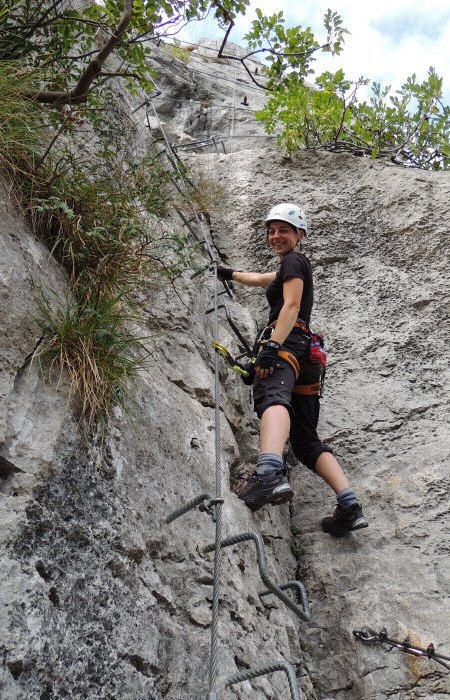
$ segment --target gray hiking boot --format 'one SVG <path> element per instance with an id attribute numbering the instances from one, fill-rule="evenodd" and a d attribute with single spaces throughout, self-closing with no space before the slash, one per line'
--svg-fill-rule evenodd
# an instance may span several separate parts
<path id="1" fill-rule="evenodd" d="M 330 534 L 339 536 L 349 531 L 353 531 L 368 527 L 368 524 L 365 518 L 361 507 L 359 503 L 351 505 L 349 509 L 343 510 L 340 505 L 337 506 L 332 516 L 328 516 L 322 519 L 322 529 L 326 532 Z"/>
<path id="2" fill-rule="evenodd" d="M 277 472 L 267 476 L 259 475 L 255 472 L 254 474 L 245 480 L 246 484 L 239 487 L 236 491 L 240 500 L 242 500 L 254 512 L 266 504 L 278 505 L 292 499 L 294 494 L 289 484 L 285 478 L 282 472 Z"/>

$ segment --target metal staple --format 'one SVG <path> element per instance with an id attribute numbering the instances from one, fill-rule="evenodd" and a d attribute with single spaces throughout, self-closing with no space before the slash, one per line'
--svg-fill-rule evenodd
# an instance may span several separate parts
<path id="1" fill-rule="evenodd" d="M 224 309 L 228 323 L 242 344 L 245 349 L 248 356 L 251 357 L 252 352 L 250 347 L 246 341 L 233 321 L 228 307 L 224 302 L 216 308 L 220 309 Z M 211 312 L 216 309 L 208 309 L 205 313 L 206 314 L 212 313 Z"/>
<path id="2" fill-rule="evenodd" d="M 248 540 L 252 540 L 255 544 L 257 552 L 257 557 L 261 579 L 271 593 L 275 595 L 300 618 L 307 622 L 310 618 L 309 606 L 306 596 L 306 592 L 303 588 L 304 594 L 302 602 L 304 607 L 300 608 L 289 596 L 285 594 L 281 588 L 272 582 L 268 575 L 267 571 L 264 547 L 261 536 L 257 533 L 253 532 L 245 532 L 222 540 L 220 544 L 222 548 L 236 544 Z M 217 541 L 213 544 L 208 545 L 202 549 L 205 553 L 212 552 L 217 547 Z M 285 587 L 291 587 L 286 584 Z"/>
<path id="3" fill-rule="evenodd" d="M 175 510 L 170 513 L 166 518 L 166 523 L 170 523 L 182 515 L 186 513 L 190 510 L 203 503 L 203 509 L 207 512 L 212 502 L 213 504 L 215 500 L 213 496 L 207 492 L 205 492 L 200 494 L 196 497 L 187 502 Z"/>
<path id="4" fill-rule="evenodd" d="M 292 700 L 302 700 L 294 668 L 287 661 L 280 661 L 278 662 L 269 663 L 257 668 L 247 670 L 228 676 L 225 680 L 225 685 L 229 686 L 243 681 L 248 680 L 280 670 L 284 671 L 287 675 Z"/>
<path id="5" fill-rule="evenodd" d="M 303 583 L 297 580 L 292 580 L 278 586 L 280 590 L 296 589 L 300 598 L 301 604 L 303 608 L 305 616 L 303 619 L 307 622 L 310 618 L 309 602 L 307 597 L 307 593 Z M 258 593 L 261 598 L 272 593 L 271 589 L 266 589 Z"/>

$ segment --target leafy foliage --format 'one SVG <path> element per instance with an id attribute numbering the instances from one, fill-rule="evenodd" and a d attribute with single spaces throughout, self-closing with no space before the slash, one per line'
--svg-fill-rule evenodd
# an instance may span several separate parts
<path id="1" fill-rule="evenodd" d="M 389 97 L 390 87 L 383 88 L 377 83 L 372 84 L 372 95 L 369 101 L 358 102 L 358 90 L 369 83 L 369 79 L 348 80 L 341 69 L 334 73 L 326 72 L 316 77 L 314 87 L 305 83 L 305 78 L 314 73 L 312 66 L 315 51 L 321 50 L 340 54 L 346 32 L 339 16 L 329 10 L 323 19 L 328 40 L 320 47 L 309 29 L 295 28 L 285 31 L 282 12 L 267 18 L 260 13 L 247 37 L 250 49 L 257 51 L 269 51 L 266 88 L 271 91 L 265 108 L 257 113 L 256 117 L 265 123 L 267 133 L 276 133 L 278 144 L 292 153 L 303 147 L 336 151 L 345 151 L 374 158 L 387 158 L 396 163 L 427 169 L 447 169 L 450 165 L 450 108 L 442 104 L 442 80 L 431 66 L 426 80 L 418 84 L 415 75 L 411 76 L 394 96 Z"/>
<path id="2" fill-rule="evenodd" d="M 251 31 L 245 36 L 252 53 L 264 52 L 269 54 L 266 59 L 270 66 L 264 71 L 268 79 L 265 85 L 266 90 L 272 90 L 285 80 L 285 71 L 293 72 L 302 79 L 314 71 L 310 64 L 314 61 L 314 53 L 320 50 L 338 55 L 341 51 L 347 30 L 343 28 L 340 16 L 330 10 L 325 14 L 324 23 L 327 33 L 326 41 L 322 46 L 318 43 L 309 27 L 302 29 L 301 25 L 285 29 L 282 11 L 267 18 L 258 8 L 256 9 L 257 19 L 253 21 Z"/>
<path id="3" fill-rule="evenodd" d="M 50 374 L 55 365 L 66 367 L 73 386 L 81 402 L 81 410 L 89 428 L 95 422 L 106 419 L 111 404 L 117 404 L 126 409 L 129 385 L 144 367 L 149 353 L 148 346 L 154 336 L 142 338 L 133 331 L 139 318 L 134 310 L 140 289 L 172 284 L 179 275 L 194 264 L 195 248 L 180 232 L 163 224 L 161 217 L 173 196 L 168 187 L 169 176 L 158 161 L 149 156 L 137 164 L 127 160 L 112 162 L 97 157 L 92 168 L 75 164 L 69 174 L 65 173 L 52 182 L 46 197 L 33 196 L 28 212 L 35 230 L 70 274 L 72 296 L 63 304 L 41 289 L 39 299 L 40 314 L 35 318 L 43 334 L 43 342 L 39 350 L 39 358 L 51 358 Z"/>
<path id="4" fill-rule="evenodd" d="M 152 74 L 147 62 L 151 49 L 148 38 L 160 38 L 177 32 L 181 26 L 191 21 L 203 19 L 213 8 L 215 17 L 219 23 L 244 12 L 249 0 L 225 0 L 218 2 L 207 0 L 159 0 L 153 3 L 142 0 L 105 0 L 97 3 L 93 0 L 73 5 L 62 0 L 5 0 L 0 3 L 0 61 L 21 61 L 24 66 L 39 68 L 39 76 L 34 86 L 38 100 L 51 103 L 74 102 L 74 97 L 69 97 L 75 86 L 84 84 L 79 99 L 84 100 L 89 90 L 89 105 L 101 108 L 104 102 L 105 85 L 111 77 L 122 77 L 131 93 L 136 94 L 139 89 L 150 93 L 153 89 Z M 110 51 L 104 52 L 107 46 L 114 48 L 117 59 L 112 71 L 105 68 L 104 61 Z"/>
<path id="5" fill-rule="evenodd" d="M 178 40 L 174 39 L 172 44 L 167 44 L 166 47 L 169 52 L 176 58 L 186 64 L 188 63 L 190 54 L 189 50 L 181 46 L 180 42 Z"/>
<path id="6" fill-rule="evenodd" d="M 96 128 L 87 121 L 89 107 L 44 108 L 28 97 L 30 87 L 43 81 L 42 68 L 24 65 L 19 60 L 0 63 L 0 88 L 3 98 L 0 108 L 0 167 L 13 182 L 15 194 L 34 229 L 69 273 L 72 293 L 63 304 L 50 292 L 41 291 L 39 295 L 39 313 L 36 319 L 43 336 L 38 355 L 40 363 L 49 358 L 51 371 L 65 367 L 80 402 L 82 415 L 88 426 L 106 418 L 111 404 L 125 405 L 129 385 L 144 367 L 154 336 L 143 338 L 137 334 L 135 303 L 142 288 L 172 284 L 183 271 L 193 265 L 195 248 L 179 231 L 164 223 L 163 216 L 174 203 L 174 192 L 170 181 L 171 171 L 152 153 L 143 158 L 134 151 L 132 124 L 117 119 L 118 106 L 110 99 Z M 87 141 L 91 142 L 89 151 L 82 147 Z"/>

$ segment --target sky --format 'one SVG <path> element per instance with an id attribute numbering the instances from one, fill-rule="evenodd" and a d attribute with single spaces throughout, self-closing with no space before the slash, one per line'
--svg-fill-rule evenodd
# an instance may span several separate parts
<path id="1" fill-rule="evenodd" d="M 344 49 L 340 56 L 334 58 L 327 55 L 317 60 L 313 66 L 318 75 L 325 70 L 335 71 L 342 67 L 346 77 L 355 79 L 364 76 L 385 86 L 392 85 L 392 91 L 401 88 L 407 77 L 415 73 L 418 81 L 426 80 L 430 65 L 434 67 L 438 75 L 444 79 L 444 102 L 450 105 L 450 0 L 379 0 L 375 3 L 362 0 L 271 0 L 251 0 L 245 18 L 237 20 L 229 38 L 233 42 L 246 46 L 243 37 L 256 17 L 255 9 L 259 7 L 265 15 L 283 11 L 286 26 L 310 26 L 319 42 L 326 37 L 323 27 L 323 16 L 329 7 L 341 15 L 343 24 L 351 33 L 346 35 Z M 177 38 L 193 42 L 202 37 L 212 39 L 224 37 L 224 32 L 218 29 L 213 20 L 209 19 L 195 23 L 184 29 Z M 369 86 L 366 97 L 370 94 Z"/>

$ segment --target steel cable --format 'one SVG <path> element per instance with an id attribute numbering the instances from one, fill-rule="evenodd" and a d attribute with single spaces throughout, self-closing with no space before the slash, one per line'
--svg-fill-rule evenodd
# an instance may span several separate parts
<path id="1" fill-rule="evenodd" d="M 215 349 L 215 380 L 214 384 L 215 402 L 215 478 L 216 482 L 214 507 L 215 533 L 215 544 L 213 590 L 209 682 L 209 689 L 207 700 L 217 700 L 217 659 L 219 604 L 220 584 L 222 554 L 221 539 L 222 526 L 221 463 L 220 454 L 221 450 L 220 429 L 220 399 L 219 352 Z M 217 263 L 203 229 L 201 217 L 194 208 L 195 217 L 203 234 L 207 251 L 214 265 L 214 339 L 217 344 L 219 339 L 218 322 L 218 286 Z M 154 114 L 160 126 L 166 145 L 167 154 L 172 156 L 173 152 L 152 101 L 150 101 Z M 171 521 L 194 506 L 192 502 L 199 499 L 195 499 L 168 516 Z M 175 153 L 175 159 L 169 158 L 176 169 L 182 181 L 184 180 L 177 163 Z M 201 494 L 201 501 L 205 494 Z"/>
<path id="2" fill-rule="evenodd" d="M 219 501 L 216 506 L 216 517 L 214 561 L 213 597 L 212 612 L 209 688 L 207 700 L 217 700 L 217 657 L 218 635 L 219 602 L 222 553 L 221 539 L 222 521 L 221 484 L 220 433 L 220 395 L 219 372 L 219 353 L 215 349 L 215 442 L 216 464 L 216 499 Z M 214 340 L 218 343 L 218 289 L 217 262 L 214 268 Z"/>

